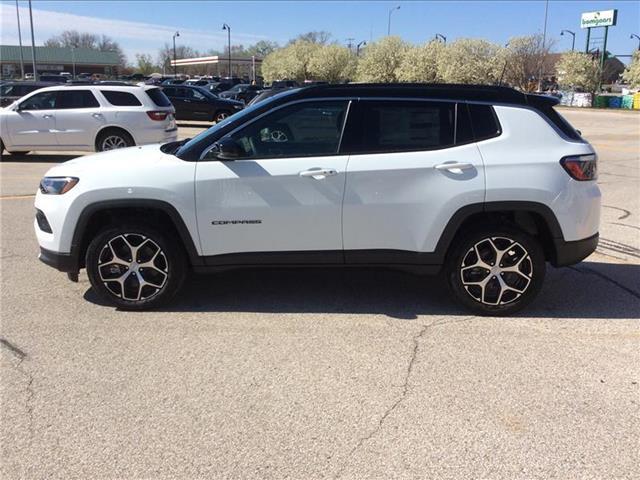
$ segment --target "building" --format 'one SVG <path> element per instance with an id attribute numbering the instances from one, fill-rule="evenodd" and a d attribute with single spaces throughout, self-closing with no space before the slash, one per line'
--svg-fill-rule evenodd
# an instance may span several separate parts
<path id="1" fill-rule="evenodd" d="M 39 74 L 58 74 L 62 72 L 67 72 L 78 75 L 82 73 L 97 74 L 108 76 L 118 75 L 119 57 L 117 52 L 108 51 L 104 52 L 85 48 L 65 48 L 36 46 L 36 67 Z M 0 45 L 0 75 L 4 78 L 19 78 L 21 74 L 20 63 L 21 59 L 19 46 L 11 45 Z M 33 73 L 32 62 L 32 50 L 30 46 L 22 46 L 25 73 Z"/>
<path id="2" fill-rule="evenodd" d="M 209 56 L 184 59 L 176 59 L 175 64 L 178 73 L 183 73 L 187 66 L 189 73 L 196 73 L 202 75 L 212 75 L 224 77 L 229 75 L 229 57 L 221 56 Z M 256 57 L 231 57 L 231 68 L 232 76 L 236 77 L 253 79 L 260 74 L 260 66 L 263 60 Z M 170 64 L 173 69 L 174 63 L 171 59 Z"/>

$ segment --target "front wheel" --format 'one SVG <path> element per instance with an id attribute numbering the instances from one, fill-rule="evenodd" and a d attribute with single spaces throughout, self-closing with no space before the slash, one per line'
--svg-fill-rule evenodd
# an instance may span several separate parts
<path id="1" fill-rule="evenodd" d="M 229 111 L 223 110 L 219 110 L 214 116 L 214 122 L 218 123 L 224 120 L 229 117 L 231 113 Z"/>
<path id="2" fill-rule="evenodd" d="M 186 275 L 186 262 L 183 250 L 174 239 L 146 226 L 125 225 L 120 227 L 108 228 L 95 237 L 88 247 L 86 257 L 86 269 L 93 289 L 105 301 L 126 310 L 143 310 L 157 307 L 169 301 L 179 290 Z"/>
<path id="3" fill-rule="evenodd" d="M 461 303 L 469 309 L 480 315 L 506 316 L 521 310 L 534 299 L 541 288 L 544 279 L 546 267 L 544 254 L 540 245 L 535 239 L 515 228 L 497 226 L 473 231 L 458 240 L 454 245 L 445 267 L 448 287 L 453 296 Z"/>

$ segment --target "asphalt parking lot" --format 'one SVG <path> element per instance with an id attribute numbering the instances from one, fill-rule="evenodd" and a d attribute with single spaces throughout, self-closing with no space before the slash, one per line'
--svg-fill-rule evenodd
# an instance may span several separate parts
<path id="1" fill-rule="evenodd" d="M 473 318 L 450 302 L 440 281 L 387 271 L 242 271 L 191 279 L 176 303 L 161 312 L 127 313 L 99 304 L 83 271 L 77 285 L 37 260 L 38 247 L 32 228 L 34 190 L 48 168 L 75 155 L 35 153 L 22 157 L 4 156 L 1 164 L 0 309 L 2 478 L 126 479 L 213 478 L 346 478 L 524 478 L 637 478 L 640 455 L 640 115 L 636 112 L 568 110 L 562 112 L 598 150 L 603 203 L 600 245 L 596 253 L 575 267 L 549 270 L 544 289 L 536 302 L 516 318 Z M 181 124 L 180 137 L 194 136 L 203 126 Z"/>

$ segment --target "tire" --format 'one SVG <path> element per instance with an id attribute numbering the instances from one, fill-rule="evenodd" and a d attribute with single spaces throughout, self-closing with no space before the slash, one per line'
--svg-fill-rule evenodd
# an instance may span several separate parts
<path id="1" fill-rule="evenodd" d="M 213 121 L 217 123 L 222 121 L 232 114 L 231 113 L 231 112 L 227 110 L 220 110 L 216 112 L 214 116 Z"/>
<path id="2" fill-rule="evenodd" d="M 125 224 L 121 226 L 108 228 L 99 233 L 89 244 L 85 258 L 88 277 L 94 290 L 101 299 L 124 310 L 142 310 L 156 308 L 169 302 L 180 289 L 186 276 L 187 266 L 184 251 L 175 239 L 146 225 Z M 140 282 L 140 278 L 150 284 L 144 285 Z M 132 253 L 138 255 L 134 259 Z"/>
<path id="3" fill-rule="evenodd" d="M 538 294 L 544 281 L 546 266 L 544 253 L 540 244 L 532 237 L 514 227 L 497 225 L 473 229 L 455 241 L 446 260 L 445 273 L 448 287 L 453 297 L 464 306 L 476 314 L 490 316 L 508 316 L 520 310 L 530 303 Z"/>
<path id="4" fill-rule="evenodd" d="M 102 152 L 117 149 L 130 147 L 135 145 L 133 138 L 126 131 L 119 129 L 107 129 L 100 133 L 96 141 L 96 151 Z"/>

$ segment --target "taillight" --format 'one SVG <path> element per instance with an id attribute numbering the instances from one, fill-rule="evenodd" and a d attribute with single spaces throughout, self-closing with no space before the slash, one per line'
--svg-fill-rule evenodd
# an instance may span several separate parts
<path id="1" fill-rule="evenodd" d="M 161 111 L 148 111 L 146 112 L 150 119 L 157 121 L 162 121 L 166 119 L 169 114 L 169 112 Z"/>
<path id="2" fill-rule="evenodd" d="M 567 173 L 574 179 L 578 181 L 591 181 L 597 179 L 597 156 L 593 154 L 568 156 L 561 159 L 560 163 Z"/>

